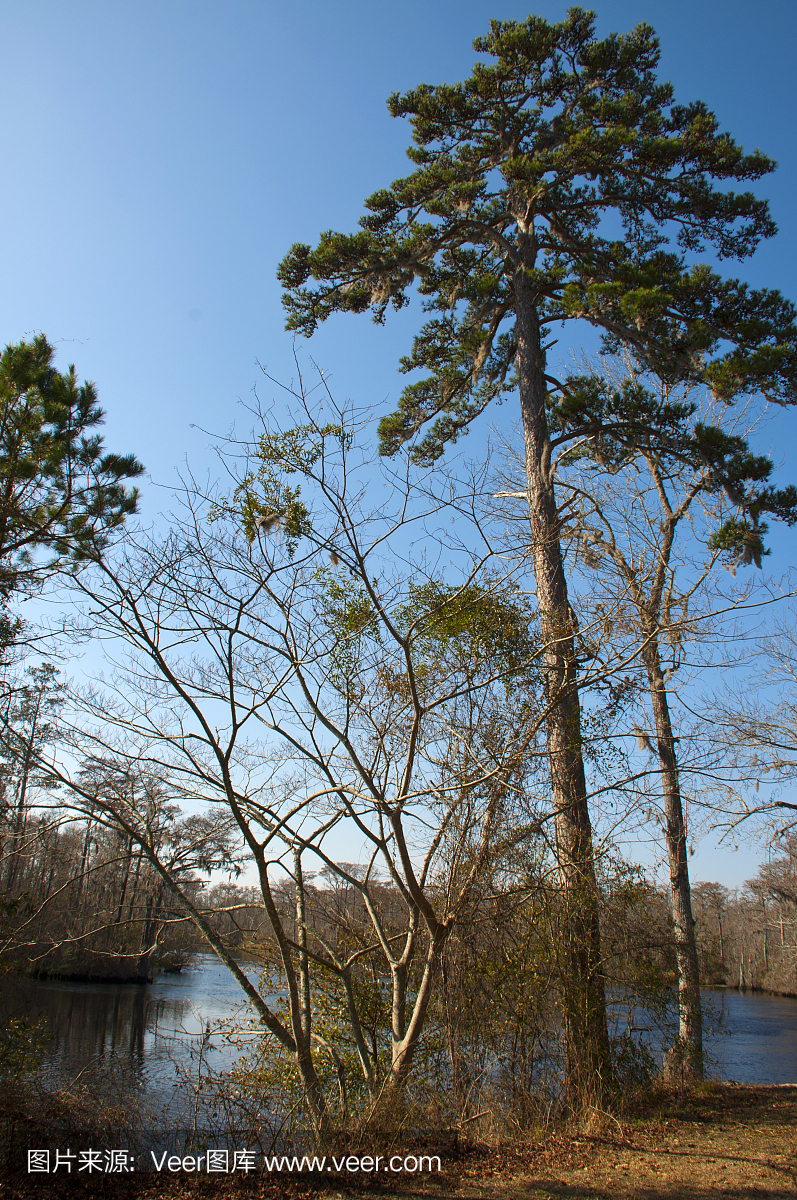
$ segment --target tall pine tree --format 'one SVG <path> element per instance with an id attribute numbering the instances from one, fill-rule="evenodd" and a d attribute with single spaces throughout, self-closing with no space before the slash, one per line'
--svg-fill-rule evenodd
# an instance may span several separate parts
<path id="1" fill-rule="evenodd" d="M 79 558 L 100 545 L 136 510 L 138 491 L 125 484 L 143 473 L 144 467 L 132 456 L 106 452 L 97 428 L 105 421 L 94 383 L 79 383 L 73 365 L 62 374 L 53 366 L 54 350 L 42 334 L 6 347 L 0 357 L 0 597 L 30 586 L 60 560 Z"/>
<path id="2" fill-rule="evenodd" d="M 552 328 L 570 320 L 584 320 L 602 331 L 605 350 L 625 349 L 664 379 L 706 382 L 725 402 L 756 391 L 781 404 L 797 400 L 797 331 L 794 308 L 779 295 L 724 278 L 697 258 L 708 245 L 719 258 L 744 258 L 776 230 L 765 201 L 730 189 L 727 182 L 756 180 L 774 168 L 770 158 L 742 152 L 701 102 L 675 105 L 671 86 L 656 79 L 660 48 L 650 26 L 640 25 L 628 35 L 596 39 L 593 14 L 573 7 L 563 23 L 495 21 L 473 48 L 493 60 L 476 64 L 472 77 L 456 85 L 424 85 L 388 101 L 392 115 L 411 119 L 413 173 L 369 198 L 357 234 L 324 233 L 316 248 L 296 244 L 280 266 L 290 328 L 308 335 L 333 312 L 370 312 L 381 324 L 389 306 L 403 308 L 416 288 L 429 315 L 401 369 L 427 372 L 403 391 L 398 410 L 380 422 L 381 452 L 391 454 L 410 441 L 416 461 L 432 463 L 492 400 L 517 392 L 523 426 L 532 545 L 551 714 L 547 732 L 566 927 L 564 999 L 569 1097 L 574 1109 L 604 1104 L 611 1084 L 591 827 L 583 764 L 573 620 L 567 592 L 551 468 L 554 438 L 568 399 L 567 382 L 553 377 L 547 360 Z"/>

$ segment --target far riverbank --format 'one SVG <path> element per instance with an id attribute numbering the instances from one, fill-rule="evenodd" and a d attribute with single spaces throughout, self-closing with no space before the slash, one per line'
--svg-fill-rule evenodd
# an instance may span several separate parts
<path id="1" fill-rule="evenodd" d="M 50 1080 L 59 1082 L 96 1073 L 112 1077 L 122 1090 L 132 1090 L 162 1112 L 179 1102 L 176 1078 L 196 1078 L 196 1052 L 201 1047 L 203 1065 L 214 1071 L 227 1069 L 241 1052 L 240 1046 L 224 1037 L 223 1029 L 260 1026 L 232 975 L 213 955 L 201 955 L 179 973 L 158 975 L 151 985 L 4 978 L 2 1011 L 7 1019 L 24 1014 L 29 1019 L 42 1018 L 50 1034 L 42 1064 Z M 797 1084 L 797 999 L 765 993 L 721 988 L 704 990 L 707 1025 L 706 1043 L 710 1073 L 717 1078 L 749 1084 Z M 659 1054 L 664 1036 L 654 1028 L 640 1030 Z M 246 968 L 258 982 L 258 971 L 254 964 Z M 646 1025 L 645 1019 L 637 1019 L 638 1028 Z"/>

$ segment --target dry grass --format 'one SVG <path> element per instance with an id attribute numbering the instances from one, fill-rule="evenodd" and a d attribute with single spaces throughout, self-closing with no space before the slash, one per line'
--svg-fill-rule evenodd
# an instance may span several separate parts
<path id="1" fill-rule="evenodd" d="M 82 1194 L 148 1200 L 208 1200 L 212 1197 L 283 1200 L 395 1197 L 399 1200 L 612 1200 L 765 1200 L 797 1197 L 797 1086 L 777 1088 L 713 1085 L 692 1094 L 661 1093 L 651 1099 L 646 1110 L 634 1119 L 601 1121 L 594 1133 L 573 1134 L 558 1128 L 521 1144 L 485 1146 L 451 1142 L 442 1154 L 442 1173 L 433 1176 L 323 1177 L 261 1175 L 249 1178 L 139 1175 L 121 1179 L 106 1176 L 60 1184 L 52 1177 L 15 1176 L 0 1185 L 1 1200 L 24 1200 Z M 419 1148 L 407 1145 L 401 1148 L 408 1154 Z"/>

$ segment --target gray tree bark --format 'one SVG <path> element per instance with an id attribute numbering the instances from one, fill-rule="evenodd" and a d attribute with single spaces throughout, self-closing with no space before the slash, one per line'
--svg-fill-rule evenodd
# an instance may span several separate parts
<path id="1" fill-rule="evenodd" d="M 657 637 L 651 636 L 644 654 L 656 731 L 657 753 L 661 769 L 663 803 L 665 818 L 665 837 L 669 867 L 671 904 L 678 978 L 679 1030 L 677 1053 L 683 1074 L 696 1078 L 703 1078 L 702 1008 L 699 970 L 688 868 L 686 824 L 684 817 L 676 753 L 665 680 L 662 672 Z"/>
<path id="2" fill-rule="evenodd" d="M 599 905 L 591 825 L 582 752 L 581 715 L 577 687 L 574 624 L 568 598 L 550 459 L 550 441 L 546 413 L 545 353 L 542 344 L 536 297 L 526 268 L 533 265 L 533 246 L 528 238 L 528 262 L 517 271 L 515 283 L 520 400 L 525 446 L 526 475 L 537 598 L 544 644 L 547 697 L 551 707 L 547 731 L 554 808 L 557 858 L 562 893 L 564 974 L 563 995 L 567 1055 L 566 1084 L 570 1107 L 582 1111 L 591 1107 L 604 1108 L 611 1090 L 611 1065 L 600 940 Z"/>

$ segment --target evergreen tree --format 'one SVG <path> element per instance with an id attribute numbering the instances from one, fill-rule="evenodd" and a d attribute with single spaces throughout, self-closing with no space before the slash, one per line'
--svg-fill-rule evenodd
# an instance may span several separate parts
<path id="1" fill-rule="evenodd" d="M 548 733 L 559 861 L 566 913 L 568 1090 L 574 1108 L 604 1103 L 611 1082 L 591 830 L 582 753 L 573 618 L 568 599 L 551 466 L 569 395 L 567 381 L 553 377 L 546 358 L 559 322 L 582 319 L 602 331 L 606 351 L 625 350 L 664 379 L 708 383 L 725 402 L 756 391 L 781 404 L 796 401 L 797 343 L 794 308 L 774 291 L 751 291 L 742 281 L 725 279 L 696 257 L 709 245 L 719 258 L 744 258 L 776 230 L 765 201 L 728 187 L 728 180 L 755 181 L 775 166 L 763 153 L 744 154 L 702 102 L 675 105 L 671 86 L 657 81 L 658 43 L 649 25 L 598 41 L 592 13 L 574 7 L 560 25 L 532 16 L 524 22 L 492 22 L 490 34 L 474 42 L 476 51 L 493 57 L 462 84 L 420 87 L 389 100 L 391 114 L 411 119 L 413 173 L 369 198 L 359 233 L 324 233 L 316 249 L 296 244 L 280 266 L 290 327 L 309 336 L 332 312 L 372 312 L 377 323 L 406 304 L 415 285 L 430 316 L 400 367 L 427 373 L 405 389 L 397 411 L 380 422 L 381 452 L 391 454 L 410 441 L 415 461 L 432 463 L 492 401 L 518 391 L 524 433 L 532 546 L 551 709 Z M 624 419 L 605 413 L 610 432 Z M 645 423 L 656 434 L 656 412 Z"/>
<path id="2" fill-rule="evenodd" d="M 125 487 L 126 481 L 142 474 L 144 467 L 132 456 L 104 452 L 103 440 L 95 431 L 105 417 L 99 405 L 94 383 L 79 384 L 73 365 L 61 374 L 53 366 L 54 349 L 41 334 L 6 347 L 0 359 L 0 596 L 4 602 L 14 590 L 25 589 L 60 560 L 78 559 L 105 541 L 136 509 L 138 489 Z M 12 640 L 17 627 L 5 616 L 0 632 L 3 646 Z M 51 552 L 45 560 L 36 553 L 42 550 Z"/>

